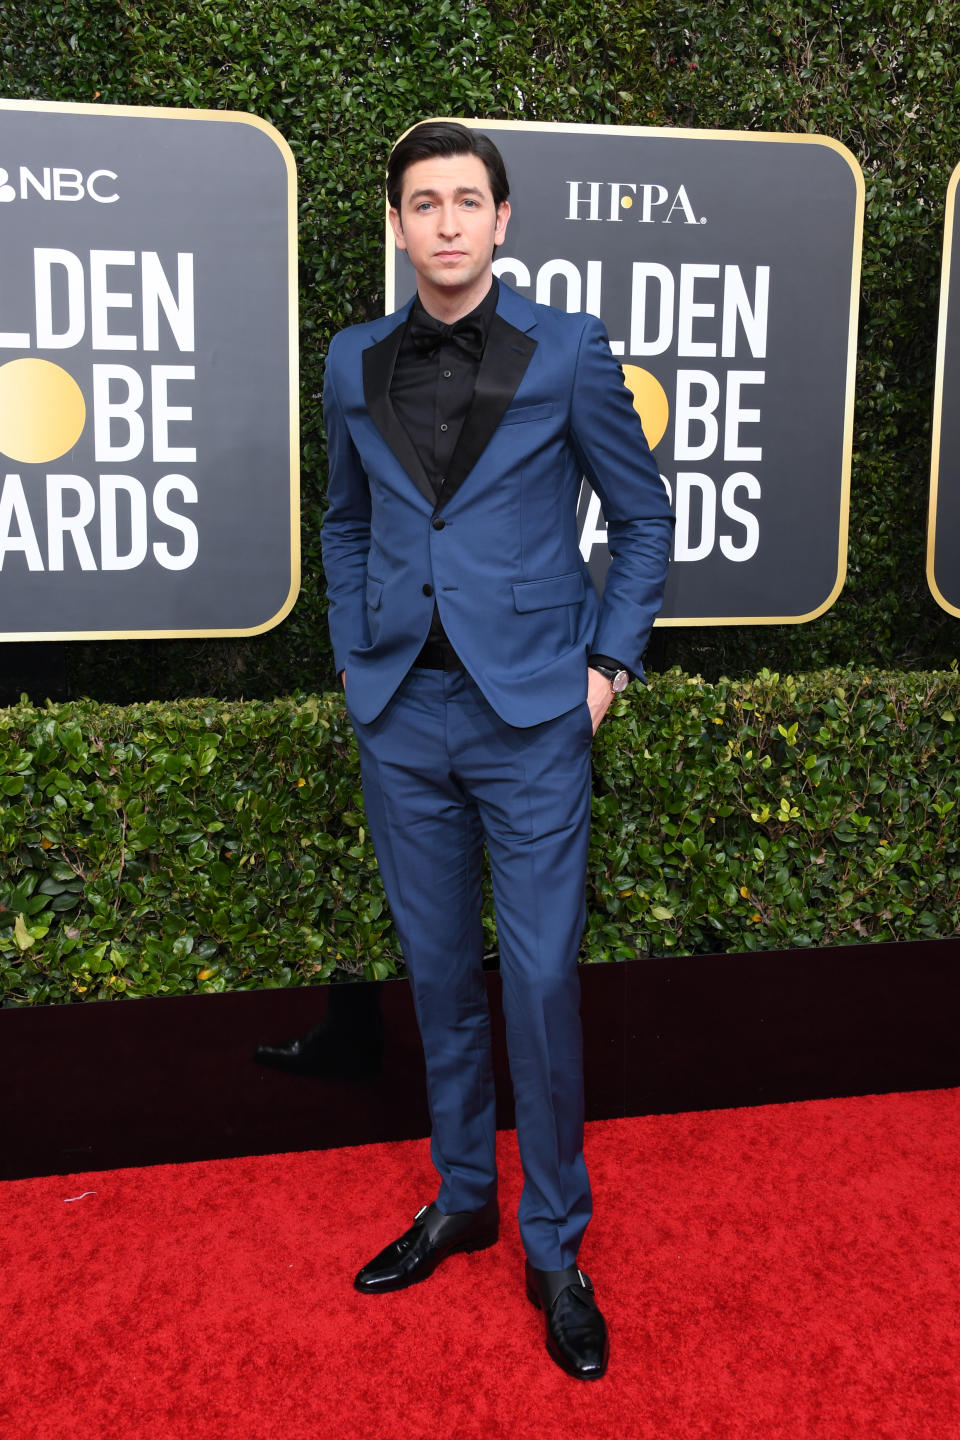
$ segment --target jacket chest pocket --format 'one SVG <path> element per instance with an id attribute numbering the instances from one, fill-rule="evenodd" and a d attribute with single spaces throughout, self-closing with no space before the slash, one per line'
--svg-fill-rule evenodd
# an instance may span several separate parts
<path id="1" fill-rule="evenodd" d="M 549 417 L 554 413 L 556 406 L 554 401 L 535 404 L 518 405 L 508 408 L 501 418 L 500 425 L 507 425 L 544 419 Z"/>

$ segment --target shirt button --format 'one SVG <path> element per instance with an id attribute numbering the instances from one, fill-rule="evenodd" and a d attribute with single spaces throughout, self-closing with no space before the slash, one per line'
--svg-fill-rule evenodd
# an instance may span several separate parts
<path id="1" fill-rule="evenodd" d="M 441 517 L 435 517 L 432 522 L 433 528 L 438 531 L 445 528 L 445 520 Z"/>
<path id="2" fill-rule="evenodd" d="M 452 371 L 448 369 L 443 372 L 443 378 L 451 378 L 452 374 Z"/>
<path id="3" fill-rule="evenodd" d="M 448 429 L 448 425 L 444 422 L 440 427 L 441 432 L 446 432 Z"/>
<path id="4" fill-rule="evenodd" d="M 428 597 L 432 596 L 434 592 L 433 587 L 429 584 L 424 584 L 422 587 L 422 591 L 424 595 Z"/>

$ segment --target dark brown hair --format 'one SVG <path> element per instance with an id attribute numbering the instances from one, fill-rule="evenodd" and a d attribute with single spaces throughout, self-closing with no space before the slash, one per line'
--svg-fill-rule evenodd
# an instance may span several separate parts
<path id="1" fill-rule="evenodd" d="M 499 207 L 509 197 L 509 185 L 502 156 L 488 136 L 456 122 L 428 121 L 418 125 L 398 142 L 391 153 L 387 168 L 387 195 L 391 207 L 399 211 L 404 177 L 410 165 L 424 159 L 471 154 L 481 159 L 486 169 L 495 206 Z"/>

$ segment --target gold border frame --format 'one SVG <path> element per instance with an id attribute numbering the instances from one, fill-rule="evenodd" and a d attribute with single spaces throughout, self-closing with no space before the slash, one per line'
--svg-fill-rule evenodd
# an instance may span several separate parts
<path id="1" fill-rule="evenodd" d="M 828 136 L 725 130 L 700 130 L 684 127 L 621 126 L 578 123 L 472 119 L 446 116 L 429 116 L 423 120 L 452 120 L 471 128 L 487 130 L 522 130 L 563 133 L 585 133 L 667 137 L 685 139 L 816 145 L 833 150 L 847 162 L 853 176 L 856 190 L 843 433 L 837 575 L 832 589 L 822 605 L 803 615 L 659 618 L 654 623 L 660 627 L 801 624 L 823 615 L 835 602 L 845 583 L 847 567 L 858 322 L 865 197 L 863 173 L 853 153 L 842 143 Z M 387 315 L 395 309 L 396 251 L 385 205 L 385 298 Z"/>
<path id="2" fill-rule="evenodd" d="M 942 262 L 932 429 L 927 531 L 926 570 L 927 584 L 937 604 L 949 614 L 960 618 L 960 608 L 951 604 L 941 592 L 935 578 L 934 568 L 940 464 L 942 408 L 949 302 L 949 294 L 956 195 L 960 177 L 960 163 L 952 173 L 947 187 Z"/>
<path id="3" fill-rule="evenodd" d="M 290 612 L 299 594 L 301 579 L 300 524 L 299 371 L 298 252 L 298 228 L 296 163 L 288 142 L 273 125 L 256 115 L 236 111 L 42 101 L 0 100 L 0 111 L 21 111 L 37 113 L 138 117 L 153 119 L 192 120 L 250 125 L 268 135 L 283 157 L 287 175 L 289 374 L 290 384 L 290 589 L 280 609 L 268 620 L 254 627 L 233 628 L 15 632 L 0 634 L 0 642 L 213 638 L 251 636 L 264 633 L 279 624 Z"/>

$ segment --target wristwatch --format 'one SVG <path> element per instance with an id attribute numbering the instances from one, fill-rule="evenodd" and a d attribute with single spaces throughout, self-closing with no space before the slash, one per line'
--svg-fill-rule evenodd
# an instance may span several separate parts
<path id="1" fill-rule="evenodd" d="M 614 694 L 622 693 L 626 688 L 631 678 L 630 672 L 624 668 L 620 668 L 590 659 L 588 665 L 611 682 Z"/>

